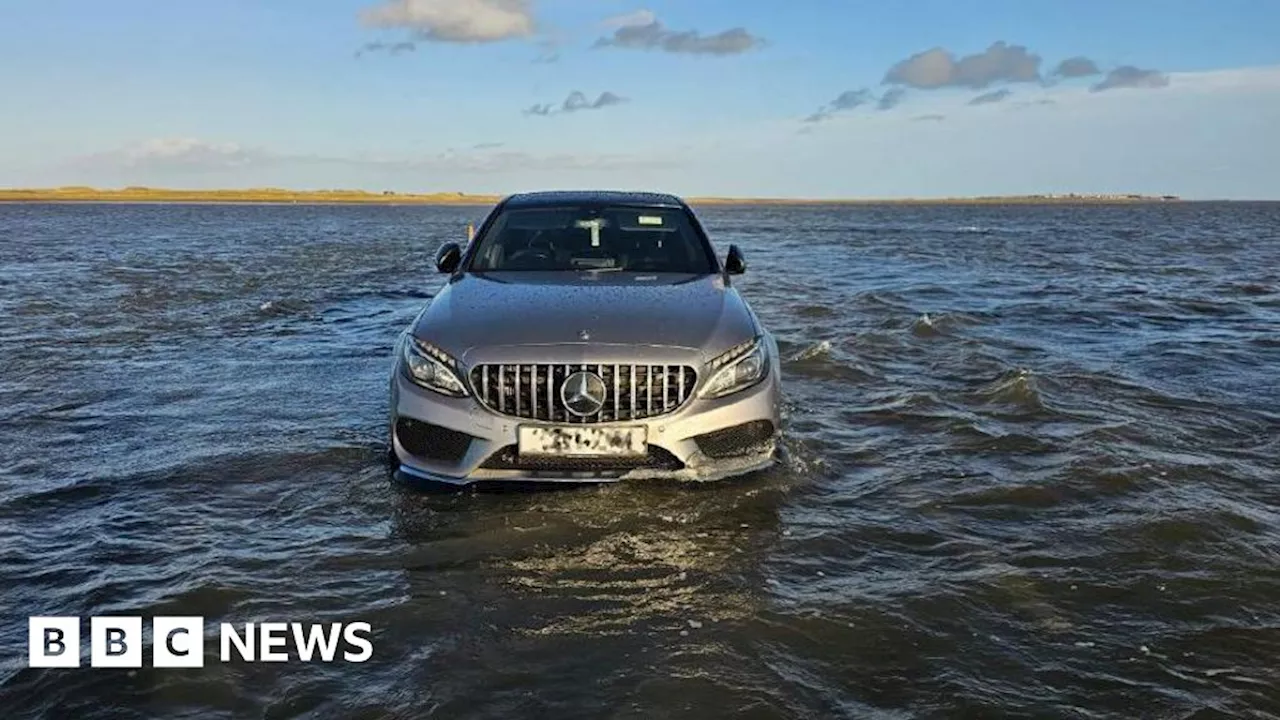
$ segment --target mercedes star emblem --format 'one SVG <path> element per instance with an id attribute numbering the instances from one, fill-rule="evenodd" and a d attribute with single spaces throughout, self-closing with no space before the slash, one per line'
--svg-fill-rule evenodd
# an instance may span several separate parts
<path id="1" fill-rule="evenodd" d="M 584 329 L 579 332 L 579 336 L 581 340 L 585 341 L 590 339 L 590 333 Z"/>
<path id="2" fill-rule="evenodd" d="M 580 371 L 570 375 L 564 382 L 560 391 L 561 398 L 567 411 L 578 417 L 588 417 L 599 412 L 603 406 L 606 388 L 604 382 L 597 374 L 586 371 Z"/>

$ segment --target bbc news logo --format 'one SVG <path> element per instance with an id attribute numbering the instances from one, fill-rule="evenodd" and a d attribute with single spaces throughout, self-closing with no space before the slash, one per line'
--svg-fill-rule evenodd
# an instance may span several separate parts
<path id="1" fill-rule="evenodd" d="M 365 662 L 372 657 L 371 626 L 365 622 L 317 624 L 273 622 L 247 622 L 238 627 L 230 623 L 220 623 L 219 640 L 220 660 L 225 663 L 237 659 L 248 662 L 288 662 L 294 657 L 303 662 Z M 90 666 L 105 668 L 139 668 L 143 666 L 143 617 L 90 617 Z M 192 617 L 152 617 L 151 667 L 176 668 L 204 667 L 205 661 L 204 618 Z M 72 668 L 81 666 L 80 617 L 29 617 L 29 667 Z"/>

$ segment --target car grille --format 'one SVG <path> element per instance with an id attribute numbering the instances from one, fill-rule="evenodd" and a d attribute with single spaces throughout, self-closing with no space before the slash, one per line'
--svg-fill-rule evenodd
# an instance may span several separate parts
<path id="1" fill-rule="evenodd" d="M 676 365 L 557 364 L 481 364 L 471 370 L 472 390 L 483 405 L 500 414 L 540 421 L 571 423 L 598 423 L 644 419 L 674 412 L 690 398 L 696 385 L 697 373 L 693 367 Z M 567 411 L 561 396 L 561 388 L 566 378 L 579 371 L 593 372 L 601 378 L 605 389 L 602 407 L 592 415 L 581 417 Z"/>

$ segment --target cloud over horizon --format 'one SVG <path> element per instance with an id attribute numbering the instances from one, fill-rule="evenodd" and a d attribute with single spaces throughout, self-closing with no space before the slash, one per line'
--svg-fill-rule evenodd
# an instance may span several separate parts
<path id="1" fill-rule="evenodd" d="M 574 90 L 558 107 L 550 103 L 544 103 L 536 104 L 524 110 L 523 114 L 530 116 L 548 116 L 590 110 L 598 110 L 626 103 L 628 99 L 610 91 L 604 91 L 594 100 L 589 100 L 583 92 Z"/>
<path id="2" fill-rule="evenodd" d="M 1041 72 L 1042 57 L 1023 46 L 997 40 L 981 52 L 959 57 L 943 47 L 937 47 L 914 54 L 891 65 L 880 84 L 889 86 L 876 101 L 869 89 L 845 92 L 804 119 L 806 123 L 822 122 L 841 112 L 874 102 L 880 111 L 893 109 L 902 102 L 908 89 L 931 91 L 967 89 L 986 91 L 966 102 L 972 107 L 1002 102 L 1014 94 L 1007 86 L 988 91 L 993 86 L 1035 83 L 1047 88 L 1060 81 L 1099 75 L 1103 73 L 1092 59 L 1079 55 L 1063 59 L 1046 75 Z M 1093 92 L 1124 88 L 1159 88 L 1169 85 L 1168 76 L 1158 71 L 1122 66 L 1109 71 L 1104 79 L 1090 87 Z"/>
<path id="3" fill-rule="evenodd" d="M 975 97 L 968 102 L 968 105 L 975 106 L 998 103 L 1003 101 L 1012 95 L 1012 91 L 1006 88 L 1002 88 L 997 90 L 982 94 Z"/>
<path id="4" fill-rule="evenodd" d="M 1012 45 L 998 40 L 981 53 L 956 58 L 949 50 L 937 47 L 918 53 L 896 63 L 885 74 L 882 83 L 926 90 L 945 88 L 961 88 L 982 90 L 998 83 L 1038 82 L 1041 78 L 1040 71 L 1041 58 L 1022 45 Z"/>
<path id="5" fill-rule="evenodd" d="M 1161 72 L 1150 69 L 1142 69 L 1129 65 L 1118 67 L 1110 71 L 1103 80 L 1091 87 L 1091 92 L 1100 92 L 1114 89 L 1129 88 L 1139 88 L 1154 89 L 1167 87 L 1170 83 L 1168 76 Z"/>
<path id="6" fill-rule="evenodd" d="M 851 90 L 843 92 L 832 102 L 816 111 L 805 119 L 805 122 L 812 123 L 820 122 L 830 118 L 835 113 L 854 109 L 874 101 L 874 97 L 869 89 L 864 88 L 859 90 Z"/>
<path id="7" fill-rule="evenodd" d="M 810 115 L 804 118 L 805 123 L 818 123 L 831 119 L 834 115 L 873 104 L 881 111 L 886 111 L 892 109 L 902 102 L 906 94 L 904 89 L 895 87 L 886 90 L 878 99 L 869 88 L 844 91 L 831 102 L 821 107 Z"/>
<path id="8" fill-rule="evenodd" d="M 370 53 L 385 52 L 390 55 L 394 56 L 409 52 L 413 52 L 417 50 L 417 43 L 410 41 L 404 41 L 391 43 L 379 41 L 367 43 L 362 46 L 356 51 L 355 56 L 358 58 Z"/>
<path id="9" fill-rule="evenodd" d="M 906 92 L 903 88 L 895 87 L 885 91 L 880 98 L 877 104 L 877 108 L 882 111 L 890 110 L 900 104 L 905 97 Z"/>
<path id="10" fill-rule="evenodd" d="M 198 169 L 209 170 L 238 168 L 254 164 L 270 158 L 271 154 L 262 150 L 248 148 L 237 143 L 206 141 L 194 138 L 172 137 L 150 139 L 113 150 L 81 156 L 72 162 L 90 165 L 98 164 L 111 165 L 123 168 L 148 167 L 162 169 Z"/>
<path id="11" fill-rule="evenodd" d="M 1061 61 L 1050 74 L 1051 77 L 1067 79 L 1092 76 L 1102 74 L 1095 61 L 1083 56 L 1075 56 Z"/>
<path id="12" fill-rule="evenodd" d="M 480 143 L 460 151 L 451 148 L 435 153 L 410 157 L 398 156 L 337 156 L 280 153 L 261 148 L 250 148 L 237 143 L 208 141 L 194 138 L 156 138 L 128 145 L 112 150 L 77 156 L 68 161 L 68 165 L 81 170 L 130 171 L 168 176 L 213 174 L 235 170 L 262 170 L 288 167 L 333 166 L 339 168 L 415 173 L 430 172 L 470 174 L 500 174 L 515 170 L 554 171 L 669 168 L 679 164 L 669 159 L 618 154 L 588 153 L 573 154 L 569 153 L 537 154 L 505 149 L 506 143 Z"/>
<path id="13" fill-rule="evenodd" d="M 678 31 L 669 29 L 650 11 L 642 10 L 605 21 L 616 28 L 611 35 L 599 38 L 592 47 L 597 49 L 604 48 L 614 48 L 653 51 L 658 50 L 671 53 L 724 56 L 745 53 L 761 47 L 764 43 L 763 39 L 752 34 L 740 26 L 710 35 L 702 35 L 698 30 Z"/>
<path id="14" fill-rule="evenodd" d="M 363 10 L 359 15 L 364 26 L 381 29 L 400 29 L 410 31 L 413 38 L 424 41 L 463 43 L 488 43 L 533 36 L 536 29 L 530 0 L 384 0 L 380 4 Z"/>

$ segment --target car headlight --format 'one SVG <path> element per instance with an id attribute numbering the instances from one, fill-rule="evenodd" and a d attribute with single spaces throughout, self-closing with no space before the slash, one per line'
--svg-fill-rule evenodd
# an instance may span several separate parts
<path id="1" fill-rule="evenodd" d="M 452 397 L 462 397 L 467 395 L 466 388 L 457 375 L 458 363 L 441 350 L 410 335 L 406 335 L 402 341 L 402 356 L 407 376 L 417 385 Z"/>
<path id="2" fill-rule="evenodd" d="M 763 338 L 758 337 L 741 344 L 720 355 L 710 363 L 711 377 L 701 391 L 701 396 L 705 398 L 719 398 L 749 388 L 763 379 L 768 371 L 768 354 Z"/>

